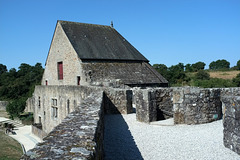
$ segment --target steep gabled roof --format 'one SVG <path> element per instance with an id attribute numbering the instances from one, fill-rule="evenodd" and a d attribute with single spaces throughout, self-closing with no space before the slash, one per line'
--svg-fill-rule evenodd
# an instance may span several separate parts
<path id="1" fill-rule="evenodd" d="M 113 28 L 109 26 L 81 23 L 65 21 L 58 21 L 62 27 L 73 47 L 77 53 L 80 59 L 85 60 L 124 60 L 139 61 L 143 61 L 148 62 L 148 60 L 135 48 L 123 37 Z"/>

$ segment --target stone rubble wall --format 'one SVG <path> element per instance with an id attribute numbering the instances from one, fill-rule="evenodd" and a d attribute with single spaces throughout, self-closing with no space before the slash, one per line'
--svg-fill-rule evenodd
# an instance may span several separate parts
<path id="1" fill-rule="evenodd" d="M 77 108 L 64 119 L 62 123 L 57 126 L 44 138 L 44 142 L 40 143 L 33 149 L 27 152 L 21 159 L 75 159 L 103 159 L 103 147 L 104 121 L 103 96 L 102 92 L 94 92 L 82 102 Z"/>
<path id="2" fill-rule="evenodd" d="M 172 105 L 173 107 L 172 100 L 172 88 L 152 88 L 144 89 L 136 88 L 133 90 L 134 100 L 133 104 L 135 105 L 136 109 L 136 117 L 138 121 L 148 123 L 150 122 L 169 118 L 173 114 Z"/>
<path id="3" fill-rule="evenodd" d="M 223 139 L 225 147 L 226 147 L 232 150 L 240 155 L 240 88 L 227 88 L 222 91 L 222 94 L 221 99 L 224 105 L 223 104 L 224 112 L 223 120 L 224 132 L 223 130 L 224 139 Z"/>
<path id="4" fill-rule="evenodd" d="M 174 88 L 173 93 L 173 103 L 174 119 L 174 123 L 177 124 L 197 124 L 208 123 L 222 118 L 222 104 L 220 100 L 220 96 L 221 90 L 219 89 L 212 89 L 206 88 L 206 89 L 194 87 L 182 87 L 180 88 Z"/>
<path id="5" fill-rule="evenodd" d="M 8 105 L 8 101 L 0 101 L 0 111 L 6 111 L 6 106 Z"/>

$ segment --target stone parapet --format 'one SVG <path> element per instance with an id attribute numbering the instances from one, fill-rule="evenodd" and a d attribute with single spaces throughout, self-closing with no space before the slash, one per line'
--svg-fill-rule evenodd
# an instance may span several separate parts
<path id="1" fill-rule="evenodd" d="M 62 123 L 57 126 L 43 139 L 44 141 L 43 143 L 39 143 L 35 148 L 27 152 L 25 156 L 24 154 L 21 159 L 99 159 L 103 159 L 103 134 L 104 124 L 103 118 L 104 114 L 103 105 L 103 95 L 98 92 L 94 92 L 80 104 L 76 110 L 68 115 L 63 121 Z"/>
<path id="2" fill-rule="evenodd" d="M 220 100 L 220 96 L 221 90 L 219 89 L 214 89 L 191 87 L 182 87 L 180 88 L 174 88 L 173 93 L 173 101 L 174 123 L 177 124 L 199 124 L 206 123 L 221 119 L 222 117 L 222 105 Z"/>
<path id="3" fill-rule="evenodd" d="M 172 88 L 152 88 L 144 89 L 136 88 L 133 90 L 134 96 L 134 102 L 133 102 L 136 107 L 136 117 L 138 121 L 148 123 L 153 121 L 162 120 L 170 117 L 173 115 L 172 108 L 173 104 L 172 103 Z"/>
<path id="4" fill-rule="evenodd" d="M 240 155 L 240 96 L 234 96 L 237 94 L 234 92 L 233 91 L 231 96 L 231 92 L 228 92 L 228 94 L 221 97 L 221 99 L 224 104 L 224 117 L 223 121 L 224 131 L 223 130 L 224 136 L 224 146 L 232 150 Z"/>

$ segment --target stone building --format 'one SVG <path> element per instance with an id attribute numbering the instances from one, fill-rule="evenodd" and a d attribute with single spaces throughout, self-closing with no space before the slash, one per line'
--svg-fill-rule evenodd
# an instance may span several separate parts
<path id="1" fill-rule="evenodd" d="M 84 90 L 79 86 L 93 86 L 103 88 L 105 87 L 104 91 L 108 93 L 110 97 L 119 91 L 111 91 L 107 88 L 117 88 L 128 89 L 132 87 L 156 87 L 168 86 L 168 83 L 166 79 L 153 69 L 148 60 L 111 26 L 98 25 L 63 21 L 58 21 L 55 30 L 49 51 L 41 84 L 42 86 L 37 86 L 32 98 L 28 99 L 26 111 L 30 111 L 34 112 L 34 117 L 35 127 L 33 127 L 34 133 L 40 137 L 44 137 L 56 126 L 61 123 L 64 118 L 70 113 L 76 110 L 76 109 L 84 99 L 86 94 L 86 90 Z M 128 113 L 131 109 L 131 105 L 129 109 L 118 108 L 119 113 Z M 125 97 L 131 97 L 132 92 L 124 91 L 122 92 Z M 121 104 L 124 99 L 120 99 L 116 103 Z M 59 87 L 61 86 L 66 86 L 63 88 Z"/>
<path id="2" fill-rule="evenodd" d="M 42 80 L 42 85 L 90 85 L 120 87 L 132 87 L 139 86 L 137 87 L 154 86 L 168 86 L 167 80 L 152 68 L 147 59 L 111 26 L 98 25 L 63 21 L 58 21 L 55 30 L 45 66 L 45 71 Z"/>

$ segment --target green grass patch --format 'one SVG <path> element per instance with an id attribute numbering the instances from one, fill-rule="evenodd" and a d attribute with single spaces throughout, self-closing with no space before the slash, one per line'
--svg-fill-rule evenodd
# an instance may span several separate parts
<path id="1" fill-rule="evenodd" d="M 20 158 L 22 155 L 23 154 L 21 146 L 17 141 L 7 135 L 5 135 L 4 130 L 0 129 L 0 160 L 16 160 L 20 159 Z"/>

